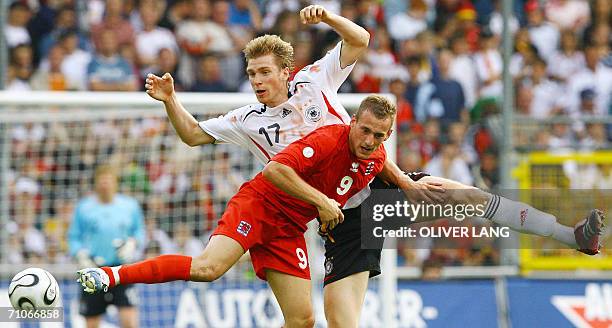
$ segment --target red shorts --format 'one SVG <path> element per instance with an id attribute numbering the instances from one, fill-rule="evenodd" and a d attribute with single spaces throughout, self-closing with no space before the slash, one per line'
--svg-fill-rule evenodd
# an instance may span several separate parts
<path id="1" fill-rule="evenodd" d="M 273 206 L 261 195 L 249 186 L 245 184 L 229 202 L 225 211 L 212 235 L 225 235 L 237 241 L 245 251 L 249 249 L 252 262 L 256 274 L 261 280 L 266 280 L 265 270 L 270 269 L 305 279 L 310 279 L 307 250 L 304 235 L 304 231 L 288 219 L 278 208 Z"/>

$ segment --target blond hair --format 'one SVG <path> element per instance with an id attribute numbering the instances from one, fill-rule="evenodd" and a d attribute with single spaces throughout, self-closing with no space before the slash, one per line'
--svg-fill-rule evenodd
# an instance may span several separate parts
<path id="1" fill-rule="evenodd" d="M 292 45 L 287 42 L 282 40 L 279 36 L 267 34 L 256 38 L 248 42 L 243 52 L 247 61 L 266 55 L 273 54 L 278 64 L 281 69 L 288 68 L 289 70 L 293 70 L 294 52 Z"/>
<path id="2" fill-rule="evenodd" d="M 397 110 L 395 104 L 390 101 L 385 97 L 378 95 L 370 95 L 363 100 L 360 104 L 359 108 L 354 116 L 358 119 L 363 112 L 368 111 L 372 113 L 377 119 L 384 119 L 389 118 L 394 119 Z"/>
<path id="3" fill-rule="evenodd" d="M 115 167 L 109 164 L 100 164 L 95 168 L 94 175 L 94 181 L 96 181 L 100 176 L 108 174 L 113 176 L 113 177 L 117 178 L 117 171 Z"/>

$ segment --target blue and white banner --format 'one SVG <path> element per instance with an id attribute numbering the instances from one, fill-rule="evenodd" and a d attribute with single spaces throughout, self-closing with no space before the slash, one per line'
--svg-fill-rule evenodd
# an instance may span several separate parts
<path id="1" fill-rule="evenodd" d="M 612 327 L 612 281 L 549 280 L 509 279 L 507 283 L 510 321 L 513 327 L 550 327 L 607 328 Z"/>
<path id="2" fill-rule="evenodd" d="M 236 285 L 221 281 L 217 283 L 194 283 L 176 282 L 158 285 L 138 285 L 140 320 L 141 327 L 281 327 L 283 323 L 282 315 L 273 295 L 264 283 L 255 280 L 248 284 Z M 497 325 L 497 315 L 493 282 L 489 280 L 473 281 L 425 282 L 400 282 L 398 286 L 397 300 L 398 310 L 398 327 L 448 327 L 450 323 L 463 323 L 470 327 L 493 327 Z M 78 314 L 78 283 L 64 280 L 60 282 L 65 310 L 65 327 L 85 327 L 85 319 Z M 382 305 L 375 290 L 371 289 L 367 292 L 360 323 L 362 327 L 382 327 L 381 312 Z M 118 313 L 116 307 L 109 307 L 101 328 L 118 327 Z M 322 298 L 319 296 L 314 299 L 317 327 L 325 327 L 325 322 Z M 0 306 L 8 306 L 8 298 L 6 288 L 9 281 L 1 281 L 0 286 Z M 1 323 L 1 327 L 59 327 L 44 323 L 23 325 Z"/>

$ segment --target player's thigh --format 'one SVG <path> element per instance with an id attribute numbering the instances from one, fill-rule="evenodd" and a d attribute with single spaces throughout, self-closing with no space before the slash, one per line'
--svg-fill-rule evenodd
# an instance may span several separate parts
<path id="1" fill-rule="evenodd" d="M 325 314 L 329 328 L 348 327 L 352 328 L 358 326 L 361 310 L 367 289 L 369 276 L 369 271 L 364 271 L 349 276 L 326 285 L 324 288 L 324 306 Z"/>
<path id="2" fill-rule="evenodd" d="M 209 242 L 202 253 L 193 259 L 190 272 L 191 279 L 194 281 L 212 281 L 220 277 L 232 267 L 240 258 L 246 252 L 242 245 L 234 239 L 225 235 L 215 235 L 210 238 Z"/>
<path id="3" fill-rule="evenodd" d="M 314 316 L 311 297 L 311 280 L 299 277 L 271 269 L 266 269 L 265 272 L 267 280 L 281 308 L 285 321 L 285 328 L 300 327 L 312 327 L 314 324 Z"/>
<path id="4" fill-rule="evenodd" d="M 134 306 L 124 306 L 119 308 L 119 314 L 120 324 L 122 328 L 135 328 L 139 326 L 138 321 L 138 308 Z"/>
<path id="5" fill-rule="evenodd" d="M 87 316 L 86 319 L 86 327 L 89 328 L 98 328 L 100 325 L 102 319 L 102 315 L 96 315 L 94 316 Z"/>

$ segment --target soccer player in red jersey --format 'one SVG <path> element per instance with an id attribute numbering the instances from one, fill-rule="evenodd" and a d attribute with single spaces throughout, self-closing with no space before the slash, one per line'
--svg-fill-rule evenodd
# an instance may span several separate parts
<path id="1" fill-rule="evenodd" d="M 285 327 L 313 327 L 314 321 L 310 296 L 310 276 L 304 233 L 308 222 L 317 217 L 325 227 L 332 229 L 343 221 L 341 207 L 362 190 L 380 173 L 387 179 L 393 180 L 385 169 L 386 152 L 382 143 L 390 136 L 396 110 L 394 105 L 384 97 L 375 95 L 365 98 L 349 125 L 340 124 L 321 127 L 278 153 L 255 178 L 244 184 L 229 203 L 203 254 L 195 258 L 179 255 L 164 255 L 129 265 L 91 269 L 81 274 L 81 280 L 86 289 L 97 290 L 135 283 L 160 283 L 177 280 L 184 280 L 208 282 L 218 279 L 248 250 L 257 276 L 268 281 L 278 301 L 285 318 Z M 286 279 L 269 279 L 274 274 L 282 274 Z"/>

